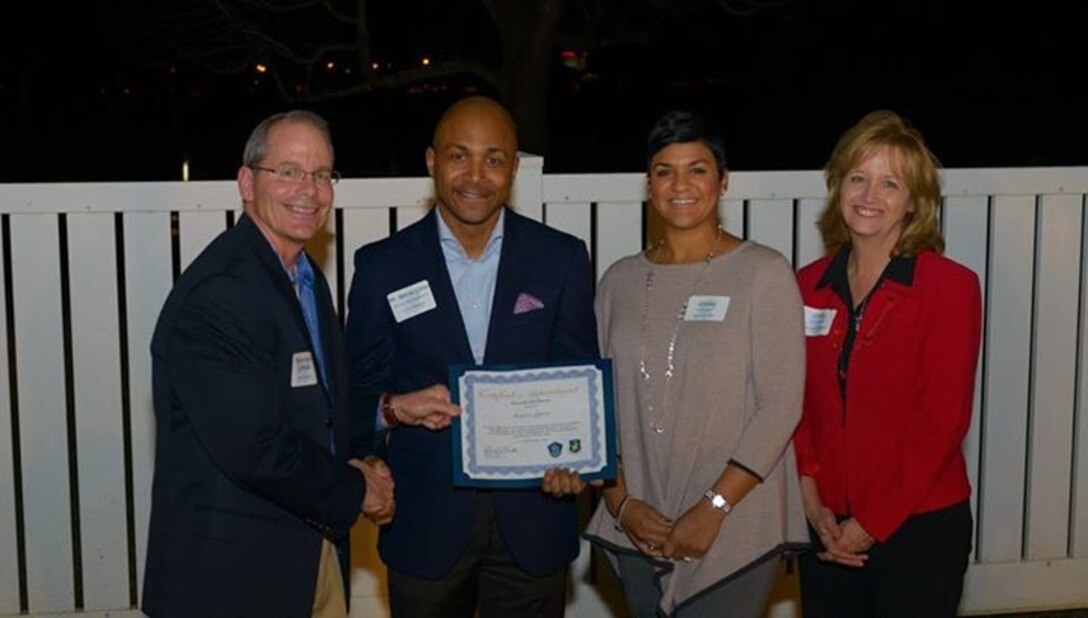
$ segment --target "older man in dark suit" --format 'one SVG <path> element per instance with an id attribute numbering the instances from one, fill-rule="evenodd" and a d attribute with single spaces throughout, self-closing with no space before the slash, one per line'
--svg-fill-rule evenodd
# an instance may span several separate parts
<path id="1" fill-rule="evenodd" d="M 296 111 L 270 117 L 256 128 L 247 143 L 237 181 L 246 214 L 207 248 L 179 278 L 161 313 L 151 346 L 157 442 L 143 609 L 151 617 L 346 617 L 348 561 L 346 537 L 360 510 L 377 521 L 386 521 L 393 513 L 392 480 L 381 461 L 349 459 L 358 449 L 349 444 L 346 371 L 340 330 L 325 280 L 302 247 L 324 224 L 333 202 L 333 152 L 326 122 L 313 113 Z"/>
<path id="2" fill-rule="evenodd" d="M 507 111 L 490 99 L 475 97 L 456 102 L 441 118 L 426 157 L 437 195 L 437 206 L 419 222 L 356 253 L 347 332 L 353 423 L 377 423 L 390 428 L 387 457 L 397 485 L 397 515 L 381 532 L 380 553 L 388 567 L 391 610 L 394 617 L 470 618 L 478 607 L 480 617 L 558 617 L 564 614 L 567 569 L 578 550 L 575 503 L 569 495 L 585 487 L 576 474 L 551 469 L 540 489 L 479 491 L 453 487 L 450 421 L 458 412 L 445 385 L 450 365 L 530 363 L 583 359 L 598 356 L 591 272 L 585 245 L 579 240 L 521 216 L 506 207 L 518 164 L 516 129 Z"/>

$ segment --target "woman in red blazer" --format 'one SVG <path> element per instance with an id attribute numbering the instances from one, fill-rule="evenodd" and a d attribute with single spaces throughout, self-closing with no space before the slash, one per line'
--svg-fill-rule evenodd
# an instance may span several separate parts
<path id="1" fill-rule="evenodd" d="M 802 602 L 805 618 L 825 616 L 955 616 L 973 538 L 968 479 L 961 444 L 970 424 L 981 325 L 980 290 L 975 273 L 941 255 L 944 245 L 936 224 L 940 190 L 936 161 L 920 134 L 891 111 L 872 112 L 842 135 L 825 169 L 829 200 L 818 224 L 829 254 L 799 271 L 799 282 L 805 306 L 807 369 L 803 417 L 794 438 L 806 514 L 816 551 L 802 557 Z"/>

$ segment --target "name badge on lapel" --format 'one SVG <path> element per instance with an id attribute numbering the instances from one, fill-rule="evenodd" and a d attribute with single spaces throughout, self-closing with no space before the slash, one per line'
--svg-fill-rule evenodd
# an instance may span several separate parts
<path id="1" fill-rule="evenodd" d="M 829 308 L 823 309 L 810 307 L 804 305 L 805 331 L 805 335 L 809 337 L 820 336 L 825 336 L 829 334 L 837 311 Z"/>
<path id="2" fill-rule="evenodd" d="M 406 320 L 436 308 L 437 305 L 427 279 L 413 284 L 390 293 L 387 296 L 388 301 L 396 322 L 400 323 Z"/>
<path id="3" fill-rule="evenodd" d="M 316 385 L 318 381 L 317 369 L 312 354 L 308 351 L 293 353 L 292 358 L 291 387 L 295 388 Z"/>
<path id="4" fill-rule="evenodd" d="M 725 296 L 692 295 L 689 298 L 684 315 L 684 321 L 724 321 L 730 302 L 730 296 Z"/>

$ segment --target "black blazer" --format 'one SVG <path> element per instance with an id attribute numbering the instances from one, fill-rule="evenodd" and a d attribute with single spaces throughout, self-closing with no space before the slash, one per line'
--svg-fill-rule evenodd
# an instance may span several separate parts
<path id="1" fill-rule="evenodd" d="M 403 393 L 448 381 L 448 368 L 454 364 L 475 364 L 440 245 L 435 209 L 424 218 L 393 236 L 361 248 L 355 253 L 355 273 L 349 298 L 350 308 L 346 334 L 351 384 L 350 399 L 354 425 L 372 428 L 381 392 Z M 593 303 L 593 280 L 585 245 L 578 239 L 506 210 L 504 220 L 504 236 L 484 358 L 487 364 L 528 363 L 596 358 L 598 351 Z M 393 524 L 383 527 L 379 545 L 382 560 L 396 572 L 432 579 L 446 575 L 467 545 L 476 491 L 453 488 L 450 429 L 436 432 L 423 428 L 402 426 L 392 430 L 388 446 L 388 462 L 395 478 L 397 507 Z M 573 498 L 555 499 L 537 489 L 492 491 L 490 495 L 502 537 L 519 567 L 531 574 L 553 573 L 565 567 L 578 554 L 576 510 Z M 422 280 L 428 281 L 438 308 L 396 324 L 386 295 Z M 514 315 L 515 301 L 522 292 L 541 300 L 544 308 Z"/>
<path id="2" fill-rule="evenodd" d="M 346 405 L 346 373 L 340 329 L 325 280 L 317 269 L 316 293 L 329 385 L 291 387 L 292 355 L 313 350 L 296 294 L 277 256 L 253 222 L 245 216 L 210 244 L 178 279 L 161 312 L 151 345 L 156 433 L 155 471 L 142 609 L 154 618 L 305 616 L 311 615 L 322 536 L 337 542 L 347 591 L 348 559 L 346 538 L 364 497 L 365 483 L 360 473 L 346 463 L 349 450 Z M 329 450 L 330 428 L 335 438 L 335 456 Z"/>

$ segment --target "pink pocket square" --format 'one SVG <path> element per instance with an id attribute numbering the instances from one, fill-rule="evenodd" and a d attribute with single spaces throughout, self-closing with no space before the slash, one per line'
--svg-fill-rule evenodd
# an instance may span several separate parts
<path id="1" fill-rule="evenodd" d="M 513 314 L 517 315 L 545 308 L 544 304 L 541 300 L 530 294 L 524 292 L 519 294 L 514 305 Z"/>

